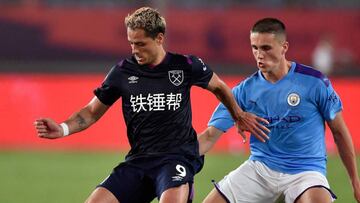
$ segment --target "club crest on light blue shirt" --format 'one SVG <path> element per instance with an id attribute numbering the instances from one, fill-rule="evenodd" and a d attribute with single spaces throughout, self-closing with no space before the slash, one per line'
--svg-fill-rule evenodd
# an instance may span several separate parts
<path id="1" fill-rule="evenodd" d="M 296 93 L 290 93 L 287 98 L 287 101 L 290 106 L 295 106 L 299 105 L 300 101 L 300 96 Z"/>

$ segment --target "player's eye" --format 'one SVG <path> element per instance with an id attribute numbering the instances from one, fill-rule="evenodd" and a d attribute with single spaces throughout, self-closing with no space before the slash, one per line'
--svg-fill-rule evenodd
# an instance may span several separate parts
<path id="1" fill-rule="evenodd" d="M 272 49 L 272 47 L 267 45 L 266 46 L 262 46 L 261 49 L 265 51 L 268 51 Z"/>
<path id="2" fill-rule="evenodd" d="M 134 44 L 137 44 L 135 45 L 141 47 L 145 46 L 145 43 L 141 42 L 139 42 Z"/>

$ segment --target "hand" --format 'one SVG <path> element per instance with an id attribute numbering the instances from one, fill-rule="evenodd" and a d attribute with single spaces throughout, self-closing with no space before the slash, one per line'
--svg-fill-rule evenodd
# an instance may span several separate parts
<path id="1" fill-rule="evenodd" d="M 353 181 L 353 189 L 355 200 L 358 202 L 356 203 L 360 203 L 360 186 L 359 179 L 355 179 L 357 180 Z"/>
<path id="2" fill-rule="evenodd" d="M 238 133 L 243 137 L 243 141 L 245 144 L 246 140 L 246 136 L 244 131 L 247 131 L 254 135 L 257 139 L 263 142 L 264 142 L 270 138 L 266 135 L 271 131 L 269 129 L 262 124 L 261 123 L 269 124 L 269 122 L 265 119 L 259 117 L 251 113 L 245 112 L 244 111 L 240 118 L 236 121 L 236 126 L 238 130 Z"/>
<path id="3" fill-rule="evenodd" d="M 42 119 L 37 119 L 34 123 L 35 128 L 37 132 L 37 135 L 41 138 L 54 139 L 58 138 L 63 137 L 63 130 L 60 125 L 59 126 L 56 122 L 49 118 L 40 118 Z"/>

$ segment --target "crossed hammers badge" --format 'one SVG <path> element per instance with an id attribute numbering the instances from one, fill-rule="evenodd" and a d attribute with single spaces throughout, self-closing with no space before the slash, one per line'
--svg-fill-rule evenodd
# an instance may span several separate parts
<path id="1" fill-rule="evenodd" d="M 178 86 L 183 83 L 184 77 L 183 70 L 171 70 L 173 71 L 168 71 L 169 78 L 170 82 L 176 86 Z"/>

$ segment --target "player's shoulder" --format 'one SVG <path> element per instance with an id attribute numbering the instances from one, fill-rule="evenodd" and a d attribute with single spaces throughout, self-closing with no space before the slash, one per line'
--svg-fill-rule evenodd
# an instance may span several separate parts
<path id="1" fill-rule="evenodd" d="M 116 64 L 117 67 L 121 69 L 121 68 L 125 68 L 129 66 L 139 66 L 137 62 L 136 63 L 136 59 L 132 56 L 133 57 L 130 57 L 123 59 Z"/>
<path id="2" fill-rule="evenodd" d="M 136 65 L 137 64 L 132 61 L 131 62 L 131 58 L 125 58 L 114 64 L 111 68 L 106 77 L 107 80 L 110 80 L 114 78 L 117 78 L 125 72 L 127 72 L 123 70 L 128 69 L 132 70 L 130 69 L 136 70 L 130 66 Z"/>
<path id="3" fill-rule="evenodd" d="M 191 65 L 201 60 L 202 59 L 198 59 L 200 58 L 194 55 L 179 54 L 177 53 L 168 52 L 169 58 L 170 58 L 170 62 L 173 63 L 184 64 Z"/>
<path id="4" fill-rule="evenodd" d="M 126 58 L 122 59 L 114 65 L 113 66 L 111 71 L 114 72 L 120 73 L 121 72 L 125 69 L 134 69 L 134 66 L 139 66 L 134 57 L 128 57 L 130 58 Z"/>
<path id="5" fill-rule="evenodd" d="M 204 63 L 202 59 L 194 55 L 189 55 L 173 53 L 168 53 L 170 59 L 168 65 L 170 66 L 179 67 L 179 66 L 186 70 L 190 71 L 191 70 L 197 70 L 210 71 L 210 70 L 206 64 Z"/>
<path id="6" fill-rule="evenodd" d="M 313 67 L 298 63 L 297 62 L 294 71 L 295 74 L 298 74 L 306 77 L 307 80 L 316 82 L 324 84 L 325 86 L 329 86 L 330 82 L 327 76 L 325 75 L 321 72 L 313 68 Z"/>
<path id="7" fill-rule="evenodd" d="M 243 86 L 248 86 L 254 83 L 255 83 L 259 76 L 258 73 L 258 71 L 255 72 L 249 76 L 248 76 L 243 80 L 238 83 L 234 88 L 241 88 Z"/>

